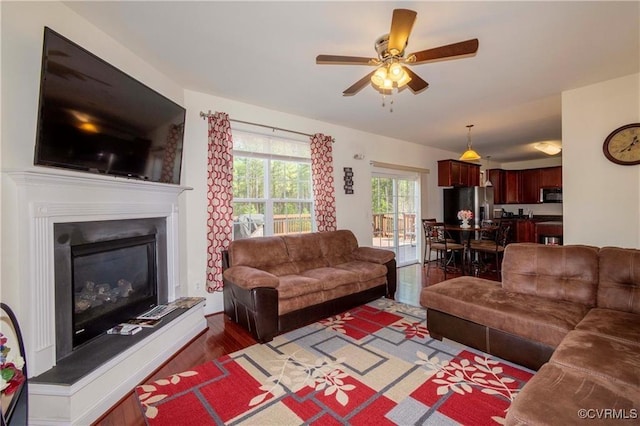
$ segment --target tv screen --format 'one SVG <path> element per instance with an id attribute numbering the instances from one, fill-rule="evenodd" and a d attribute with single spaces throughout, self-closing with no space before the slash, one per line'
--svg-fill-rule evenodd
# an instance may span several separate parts
<path id="1" fill-rule="evenodd" d="M 36 140 L 34 164 L 174 184 L 180 184 L 180 179 L 185 109 L 52 30 L 45 26 L 37 135 Z"/>

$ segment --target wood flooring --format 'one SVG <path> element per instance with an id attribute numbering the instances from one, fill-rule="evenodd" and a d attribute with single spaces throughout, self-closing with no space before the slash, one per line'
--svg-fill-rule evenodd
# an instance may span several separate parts
<path id="1" fill-rule="evenodd" d="M 153 380 L 166 377 L 172 374 L 184 371 L 205 362 L 250 346 L 257 343 L 248 332 L 236 324 L 226 318 L 223 313 L 207 316 L 208 330 L 196 338 L 140 384 L 147 383 Z M 144 419 L 133 390 L 93 424 L 103 426 L 130 426 L 145 425 Z M 412 295 L 411 298 L 419 297 L 419 291 L 403 291 L 405 287 L 419 288 L 437 283 L 444 279 L 442 271 L 432 266 L 427 277 L 426 269 L 417 264 L 400 268 L 404 270 L 398 283 L 398 292 Z M 419 300 L 400 300 L 406 303 L 419 305 Z M 497 280 L 496 276 L 491 274 L 482 278 Z M 447 273 L 447 278 L 452 278 L 460 274 Z"/>

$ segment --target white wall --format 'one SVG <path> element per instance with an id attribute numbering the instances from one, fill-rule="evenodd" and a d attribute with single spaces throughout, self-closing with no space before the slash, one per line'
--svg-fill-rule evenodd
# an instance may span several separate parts
<path id="1" fill-rule="evenodd" d="M 604 157 L 602 148 L 605 138 L 615 129 L 626 124 L 640 122 L 640 73 L 565 92 L 562 96 L 563 132 L 563 167 L 564 243 L 569 244 L 589 244 L 599 246 L 612 245 L 624 247 L 640 248 L 640 166 L 622 166 L 614 164 Z"/>
<path id="2" fill-rule="evenodd" d="M 422 194 L 426 199 L 427 210 L 421 212 L 422 217 L 442 217 L 442 193 L 437 186 L 437 161 L 446 158 L 456 158 L 456 153 L 444 151 L 351 129 L 299 116 L 292 115 L 226 99 L 186 90 L 185 97 L 187 117 L 184 147 L 184 184 L 193 187 L 185 196 L 185 210 L 188 217 L 186 228 L 188 243 L 186 248 L 188 279 L 190 287 L 189 294 L 203 294 L 206 262 L 206 182 L 207 122 L 199 116 L 200 111 L 225 112 L 233 119 L 253 122 L 311 134 L 320 132 L 334 137 L 334 176 L 336 188 L 337 222 L 339 229 L 352 229 L 361 244 L 370 246 L 372 217 L 370 184 L 371 174 L 370 160 L 431 170 L 426 179 L 426 187 L 422 188 Z M 343 167 L 352 167 L 354 174 L 354 194 L 346 195 L 342 189 Z M 222 311 L 222 294 L 208 295 L 207 312 Z M 364 154 L 365 160 L 353 160 L 354 154 Z"/>

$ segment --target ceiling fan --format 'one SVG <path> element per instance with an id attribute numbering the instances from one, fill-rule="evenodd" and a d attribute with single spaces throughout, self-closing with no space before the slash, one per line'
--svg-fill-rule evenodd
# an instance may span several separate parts
<path id="1" fill-rule="evenodd" d="M 478 39 L 473 39 L 421 51 L 410 54 L 405 56 L 405 50 L 417 13 L 407 9 L 394 9 L 390 32 L 378 38 L 375 43 L 375 48 L 379 57 L 373 58 L 321 54 L 316 57 L 316 64 L 363 65 L 376 66 L 377 68 L 352 85 L 343 92 L 344 97 L 354 95 L 370 82 L 382 93 L 388 93 L 395 88 L 400 89 L 407 85 L 413 93 L 418 93 L 427 88 L 429 84 L 406 66 L 454 58 L 469 55 L 476 53 L 479 45 Z"/>

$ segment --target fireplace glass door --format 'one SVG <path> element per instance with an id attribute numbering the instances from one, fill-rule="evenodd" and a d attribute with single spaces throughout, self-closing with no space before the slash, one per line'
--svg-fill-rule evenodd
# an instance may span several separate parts
<path id="1" fill-rule="evenodd" d="M 156 282 L 155 235 L 125 238 L 71 246 L 73 302 L 73 346 L 75 347 L 102 333 L 109 328 L 133 317 L 157 303 Z"/>

